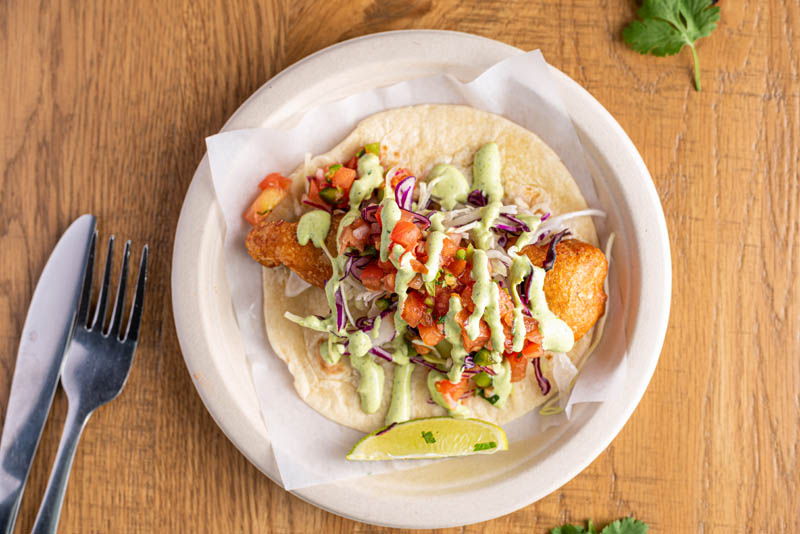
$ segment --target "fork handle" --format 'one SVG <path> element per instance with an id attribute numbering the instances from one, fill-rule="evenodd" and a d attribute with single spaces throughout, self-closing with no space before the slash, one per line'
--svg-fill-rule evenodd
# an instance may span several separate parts
<path id="1" fill-rule="evenodd" d="M 55 534 L 58 524 L 72 464 L 80 437 L 91 413 L 84 413 L 76 403 L 70 403 L 65 424 L 54 465 L 50 475 L 49 481 L 32 530 L 32 534 Z"/>

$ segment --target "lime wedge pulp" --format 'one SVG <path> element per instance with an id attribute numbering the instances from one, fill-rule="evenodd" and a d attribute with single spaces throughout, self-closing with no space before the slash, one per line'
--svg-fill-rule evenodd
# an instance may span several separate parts
<path id="1" fill-rule="evenodd" d="M 457 419 L 450 417 L 433 417 L 412 420 L 388 426 L 367 435 L 356 444 L 347 456 L 348 460 L 370 461 L 381 460 L 436 458 L 477 454 L 488 454 L 508 449 L 507 437 L 502 428 L 489 422 L 476 419 Z"/>

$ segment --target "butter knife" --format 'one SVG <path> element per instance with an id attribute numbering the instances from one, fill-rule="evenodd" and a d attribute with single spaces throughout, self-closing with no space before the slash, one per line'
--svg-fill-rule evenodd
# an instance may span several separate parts
<path id="1" fill-rule="evenodd" d="M 66 349 L 72 334 L 91 242 L 95 237 L 96 217 L 86 214 L 75 220 L 60 239 L 47 262 L 34 292 L 22 332 L 0 444 L 0 533 L 12 534 L 24 487 L 55 393 Z"/>

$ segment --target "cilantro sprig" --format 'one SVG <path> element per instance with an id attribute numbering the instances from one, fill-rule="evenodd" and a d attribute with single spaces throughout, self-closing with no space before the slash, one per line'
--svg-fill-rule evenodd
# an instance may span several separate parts
<path id="1" fill-rule="evenodd" d="M 683 47 L 688 45 L 692 52 L 694 63 L 695 85 L 697 90 L 701 91 L 700 66 L 695 43 L 700 38 L 709 36 L 716 27 L 720 16 L 720 7 L 712 5 L 713 0 L 644 0 L 643 6 L 636 12 L 640 19 L 633 22 L 623 30 L 623 38 L 634 50 L 642 54 L 648 53 L 661 57 L 679 53 Z"/>
<path id="2" fill-rule="evenodd" d="M 615 521 L 609 524 L 599 532 L 599 534 L 648 534 L 648 524 L 630 517 L 626 517 Z M 551 534 L 598 534 L 592 521 L 588 519 L 587 524 L 587 529 L 579 525 L 569 524 L 558 527 L 551 530 Z"/>

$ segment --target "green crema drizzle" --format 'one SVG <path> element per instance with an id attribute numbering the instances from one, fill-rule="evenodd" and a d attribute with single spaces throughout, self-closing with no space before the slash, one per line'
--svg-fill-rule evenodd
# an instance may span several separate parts
<path id="1" fill-rule="evenodd" d="M 499 216 L 504 194 L 501 178 L 501 162 L 499 149 L 496 143 L 492 142 L 486 144 L 479 149 L 475 155 L 473 163 L 473 188 L 481 191 L 487 199 L 487 205 L 482 208 L 482 219 L 473 230 L 476 248 L 486 250 L 489 246 L 492 236 L 491 228 Z"/>
<path id="2" fill-rule="evenodd" d="M 466 202 L 469 192 L 469 185 L 465 176 L 456 168 L 453 165 L 440 163 L 434 166 L 428 176 L 427 182 L 432 196 L 436 198 L 442 208 L 446 210 L 452 210 L 457 202 Z"/>
<path id="3" fill-rule="evenodd" d="M 447 342 L 451 344 L 451 351 L 450 356 L 452 360 L 452 366 L 449 371 L 447 378 L 452 383 L 457 383 L 461 381 L 462 377 L 462 371 L 465 359 L 468 354 L 463 345 L 461 326 L 456 319 L 457 314 L 462 311 L 462 306 L 460 298 L 456 296 L 451 296 L 449 302 L 449 308 L 444 322 L 445 338 Z"/>
<path id="4" fill-rule="evenodd" d="M 425 264 L 427 271 L 422 277 L 424 282 L 428 283 L 432 282 L 436 279 L 440 266 L 443 246 L 446 236 L 442 222 L 444 215 L 440 212 L 432 214 L 429 218 L 431 222 L 430 232 L 427 239 L 426 246 L 426 251 L 428 258 Z"/>

